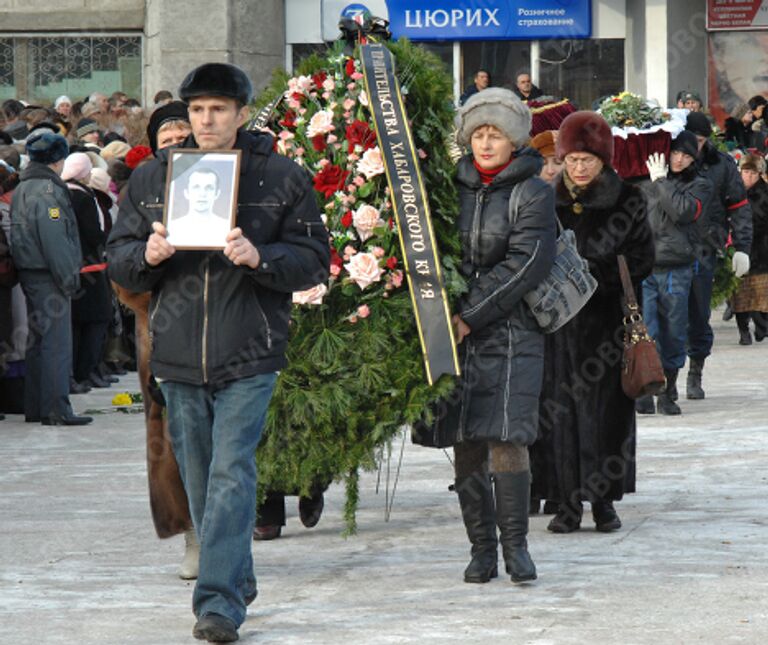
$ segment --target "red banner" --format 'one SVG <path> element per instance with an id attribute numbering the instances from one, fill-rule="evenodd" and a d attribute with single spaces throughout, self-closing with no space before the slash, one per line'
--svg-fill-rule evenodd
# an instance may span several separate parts
<path id="1" fill-rule="evenodd" d="M 707 30 L 758 29 L 768 29 L 768 8 L 762 0 L 708 0 L 707 19 Z"/>

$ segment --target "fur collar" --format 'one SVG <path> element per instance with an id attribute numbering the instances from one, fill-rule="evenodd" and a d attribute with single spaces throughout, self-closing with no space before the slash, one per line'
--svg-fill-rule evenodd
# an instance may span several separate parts
<path id="1" fill-rule="evenodd" d="M 573 198 L 565 182 L 565 173 L 562 173 L 556 187 L 557 207 L 570 208 L 577 200 L 585 209 L 594 210 L 604 210 L 616 204 L 624 187 L 624 183 L 612 168 L 605 166 L 600 174 L 586 188 L 578 190 L 578 199 Z"/>

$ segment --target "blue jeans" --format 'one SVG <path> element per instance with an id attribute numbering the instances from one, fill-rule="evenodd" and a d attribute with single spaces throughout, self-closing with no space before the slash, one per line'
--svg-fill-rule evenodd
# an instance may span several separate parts
<path id="1" fill-rule="evenodd" d="M 693 270 L 690 265 L 666 270 L 656 270 L 642 282 L 643 294 L 643 314 L 650 336 L 656 340 L 658 346 L 663 368 L 668 371 L 683 368 L 686 358 L 686 339 L 688 320 L 688 306 Z"/>
<path id="2" fill-rule="evenodd" d="M 696 261 L 693 265 L 693 277 L 689 296 L 688 313 L 688 357 L 702 361 L 710 355 L 714 339 L 714 334 L 709 322 L 711 313 L 711 299 L 713 288 L 715 257 L 711 256 L 702 261 Z"/>
<path id="3" fill-rule="evenodd" d="M 163 381 L 161 387 L 167 403 L 168 425 L 174 451 L 188 498 L 192 518 L 200 545 L 199 574 L 193 596 L 193 610 L 197 617 L 213 612 L 231 619 L 238 627 L 244 621 L 246 613 L 245 599 L 256 594 L 256 584 L 251 549 L 255 518 L 257 473 L 255 455 L 277 374 L 269 373 L 240 379 L 218 387 Z"/>

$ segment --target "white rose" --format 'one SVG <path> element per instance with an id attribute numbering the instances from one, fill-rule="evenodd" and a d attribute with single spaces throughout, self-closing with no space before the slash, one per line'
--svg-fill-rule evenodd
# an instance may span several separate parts
<path id="1" fill-rule="evenodd" d="M 378 226 L 383 226 L 384 222 L 381 220 L 379 210 L 368 204 L 362 204 L 353 214 L 353 224 L 362 242 L 371 237 L 374 229 Z"/>
<path id="2" fill-rule="evenodd" d="M 325 283 L 322 283 L 307 290 L 293 293 L 292 300 L 294 304 L 307 305 L 321 305 L 324 297 L 328 290 Z"/>
<path id="3" fill-rule="evenodd" d="M 378 259 L 371 253 L 356 253 L 344 267 L 347 271 L 351 279 L 363 290 L 375 282 L 380 281 L 383 270 L 379 265 Z"/>
<path id="4" fill-rule="evenodd" d="M 321 110 L 312 116 L 307 128 L 307 136 L 310 138 L 320 134 L 324 134 L 333 130 L 333 112 L 329 110 Z"/>
<path id="5" fill-rule="evenodd" d="M 383 159 L 380 150 L 378 146 L 366 151 L 357 165 L 357 170 L 366 176 L 369 180 L 373 177 L 384 173 L 384 168 Z"/>

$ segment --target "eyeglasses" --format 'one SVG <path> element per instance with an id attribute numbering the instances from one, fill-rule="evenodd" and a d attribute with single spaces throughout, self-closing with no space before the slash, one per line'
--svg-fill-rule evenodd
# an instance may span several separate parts
<path id="1" fill-rule="evenodd" d="M 567 167 L 574 168 L 580 165 L 587 169 L 591 169 L 597 166 L 600 161 L 598 157 L 593 156 L 587 157 L 572 157 L 568 155 L 563 159 Z"/>

